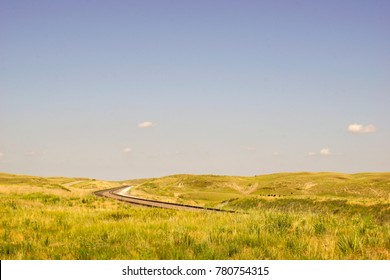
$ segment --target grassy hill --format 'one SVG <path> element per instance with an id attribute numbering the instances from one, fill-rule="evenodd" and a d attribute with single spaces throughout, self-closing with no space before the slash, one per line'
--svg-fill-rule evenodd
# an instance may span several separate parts
<path id="1" fill-rule="evenodd" d="M 75 189 L 81 188 L 82 189 L 103 189 L 118 186 L 121 184 L 118 182 L 112 182 L 102 181 L 94 179 L 82 178 L 51 177 L 44 177 L 24 175 L 19 175 L 4 173 L 0 173 L 0 187 L 11 187 L 7 190 L 15 190 L 15 188 L 22 190 L 25 186 L 31 192 L 31 188 L 46 189 L 59 189 L 69 191 L 68 187 Z"/>
<path id="2" fill-rule="evenodd" d="M 390 198 L 390 173 L 366 173 L 352 174 L 330 173 L 280 173 L 274 174 L 249 177 L 203 175 L 177 175 L 151 179 L 146 179 L 143 181 L 133 182 L 132 180 L 123 182 L 134 186 L 130 191 L 131 194 L 166 200 L 213 206 L 221 202 L 227 204 L 233 199 L 254 198 L 292 198 L 343 199 L 359 201 L 388 201 Z"/>
<path id="3" fill-rule="evenodd" d="M 390 259 L 390 173 L 368 173 L 350 174 L 328 173 L 283 173 L 249 177 L 202 175 L 176 175 L 158 178 L 130 180 L 118 182 L 111 182 L 85 178 L 41 177 L 0 173 L 0 259 Z M 240 210 L 240 213 L 230 213 L 188 212 L 164 209 L 139 208 L 113 200 L 93 196 L 92 191 L 123 185 L 132 185 L 131 194 L 163 200 Z"/>

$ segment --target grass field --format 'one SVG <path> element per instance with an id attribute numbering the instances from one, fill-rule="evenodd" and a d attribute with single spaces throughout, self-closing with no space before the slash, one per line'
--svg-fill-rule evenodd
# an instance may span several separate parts
<path id="1" fill-rule="evenodd" d="M 178 175 L 159 178 L 111 182 L 82 178 L 47 178 L 0 173 L 0 259 L 386 259 L 390 259 L 390 173 L 371 173 L 349 174 L 327 173 L 285 173 L 248 177 Z M 187 212 L 172 210 L 135 207 L 112 200 L 93 196 L 92 191 L 128 184 L 133 186 L 131 194 L 168 201 L 240 210 L 240 213 Z"/>

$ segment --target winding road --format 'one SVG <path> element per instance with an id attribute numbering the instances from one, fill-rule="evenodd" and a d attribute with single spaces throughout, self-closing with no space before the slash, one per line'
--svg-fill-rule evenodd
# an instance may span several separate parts
<path id="1" fill-rule="evenodd" d="M 104 197 L 116 199 L 127 203 L 140 206 L 162 208 L 191 211 L 209 211 L 226 212 L 235 213 L 236 211 L 205 207 L 189 205 L 174 203 L 160 201 L 141 198 L 133 196 L 128 195 L 127 192 L 132 186 L 122 186 L 115 188 L 102 190 L 93 192 L 93 194 L 100 197 Z"/>

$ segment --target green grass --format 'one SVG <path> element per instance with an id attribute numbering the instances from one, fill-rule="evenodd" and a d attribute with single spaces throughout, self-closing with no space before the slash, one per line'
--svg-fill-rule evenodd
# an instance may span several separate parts
<path id="1" fill-rule="evenodd" d="M 157 197 L 171 199 L 187 193 L 200 192 L 217 192 L 225 194 L 236 195 L 237 197 L 250 195 L 300 197 L 307 195 L 311 196 L 331 198 L 349 198 L 390 200 L 390 173 L 366 173 L 352 174 L 330 173 L 279 173 L 274 174 L 250 177 L 225 176 L 205 175 L 177 175 L 152 179 L 147 179 L 134 183 L 130 180 L 125 182 L 136 186 L 130 191 L 135 194 L 140 194 Z"/>
<path id="2" fill-rule="evenodd" d="M 122 182 L 107 182 L 84 178 L 44 178 L 0 173 L 0 259 L 390 259 L 390 173 L 345 174 L 327 173 L 288 173 L 253 177 L 203 176 L 179 175 L 153 179 L 144 179 Z M 189 212 L 172 210 L 134 207 L 113 200 L 92 196 L 91 191 L 104 188 L 115 187 L 122 184 L 131 184 L 135 186 L 132 190 L 135 194 L 175 201 L 240 210 L 240 213 Z"/>

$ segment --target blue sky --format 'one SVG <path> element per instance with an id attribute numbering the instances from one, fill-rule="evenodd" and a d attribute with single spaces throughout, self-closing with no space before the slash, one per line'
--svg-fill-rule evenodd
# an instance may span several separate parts
<path id="1" fill-rule="evenodd" d="M 5 172 L 51 176 L 77 176 L 116 180 L 141 177 L 153 177 L 179 173 L 246 175 L 299 171 L 334 171 L 351 173 L 366 171 L 390 171 L 390 144 L 390 2 L 386 1 L 165 1 L 2 1 L 0 5 L 0 171 Z"/>

